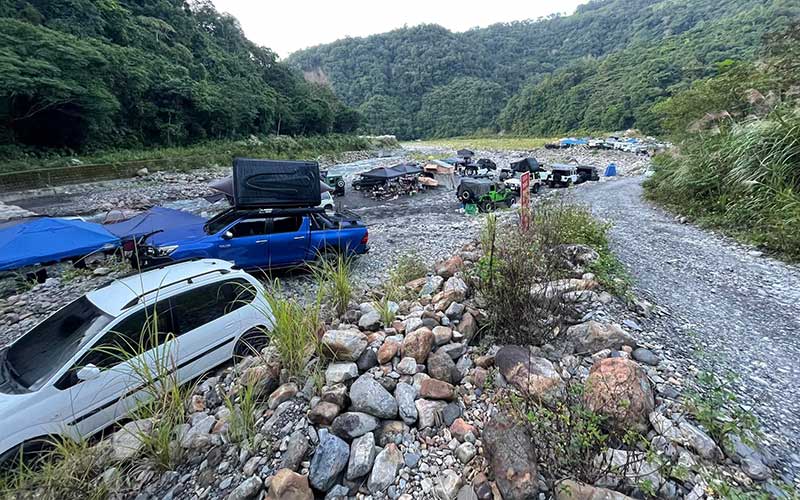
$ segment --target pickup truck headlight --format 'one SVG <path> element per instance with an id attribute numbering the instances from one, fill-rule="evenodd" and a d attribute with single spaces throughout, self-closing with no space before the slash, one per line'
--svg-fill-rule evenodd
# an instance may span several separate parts
<path id="1" fill-rule="evenodd" d="M 170 246 L 166 246 L 158 247 L 158 249 L 159 253 L 163 255 L 169 255 L 178 249 L 178 245 L 168 245 Z"/>

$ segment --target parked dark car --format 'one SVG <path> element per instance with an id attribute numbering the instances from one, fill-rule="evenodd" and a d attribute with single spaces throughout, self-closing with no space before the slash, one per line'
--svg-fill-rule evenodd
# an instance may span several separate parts
<path id="1" fill-rule="evenodd" d="M 590 166 L 578 166 L 576 170 L 577 170 L 578 179 L 576 183 L 578 184 L 589 181 L 599 181 L 599 173 L 596 167 Z"/>
<path id="2" fill-rule="evenodd" d="M 333 175 L 326 171 L 320 171 L 321 180 L 333 189 L 332 194 L 335 196 L 345 196 L 345 181 L 342 175 Z"/>

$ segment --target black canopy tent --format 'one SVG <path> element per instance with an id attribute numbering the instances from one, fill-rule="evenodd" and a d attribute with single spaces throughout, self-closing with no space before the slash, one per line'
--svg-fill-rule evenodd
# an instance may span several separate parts
<path id="1" fill-rule="evenodd" d="M 529 157 L 517 161 L 511 162 L 510 166 L 513 171 L 518 172 L 539 172 L 544 170 L 539 162 L 535 158 Z"/>
<path id="2" fill-rule="evenodd" d="M 462 149 L 457 151 L 457 155 L 459 158 L 470 159 L 476 155 L 473 151 L 466 149 Z"/>

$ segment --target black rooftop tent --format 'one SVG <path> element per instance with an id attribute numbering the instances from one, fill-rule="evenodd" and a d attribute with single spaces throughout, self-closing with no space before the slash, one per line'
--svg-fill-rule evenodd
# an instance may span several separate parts
<path id="1" fill-rule="evenodd" d="M 462 149 L 457 151 L 457 156 L 461 158 L 471 158 L 475 156 L 475 154 L 473 151 L 466 149 Z"/>
<path id="2" fill-rule="evenodd" d="M 422 173 L 422 169 L 416 164 L 412 163 L 406 163 L 397 165 L 391 167 L 391 169 L 401 173 L 404 175 L 409 175 Z"/>
<path id="3" fill-rule="evenodd" d="M 510 166 L 513 171 L 518 172 L 537 172 L 543 170 L 539 162 L 535 158 L 529 157 L 517 161 L 511 162 Z"/>
<path id="4" fill-rule="evenodd" d="M 361 177 L 367 178 L 378 179 L 383 179 L 387 180 L 397 178 L 406 174 L 391 167 L 378 167 L 373 169 L 366 172 L 360 173 Z"/>

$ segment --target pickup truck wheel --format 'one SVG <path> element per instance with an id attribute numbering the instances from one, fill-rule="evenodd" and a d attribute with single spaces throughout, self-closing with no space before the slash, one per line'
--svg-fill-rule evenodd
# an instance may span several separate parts
<path id="1" fill-rule="evenodd" d="M 238 363 L 249 356 L 258 356 L 263 348 L 269 343 L 269 338 L 264 330 L 254 328 L 244 333 L 237 342 L 234 348 L 233 359 L 234 363 Z"/>
<path id="2" fill-rule="evenodd" d="M 467 190 L 465 190 L 459 194 L 459 199 L 465 203 L 469 201 L 471 197 L 471 193 Z"/>

